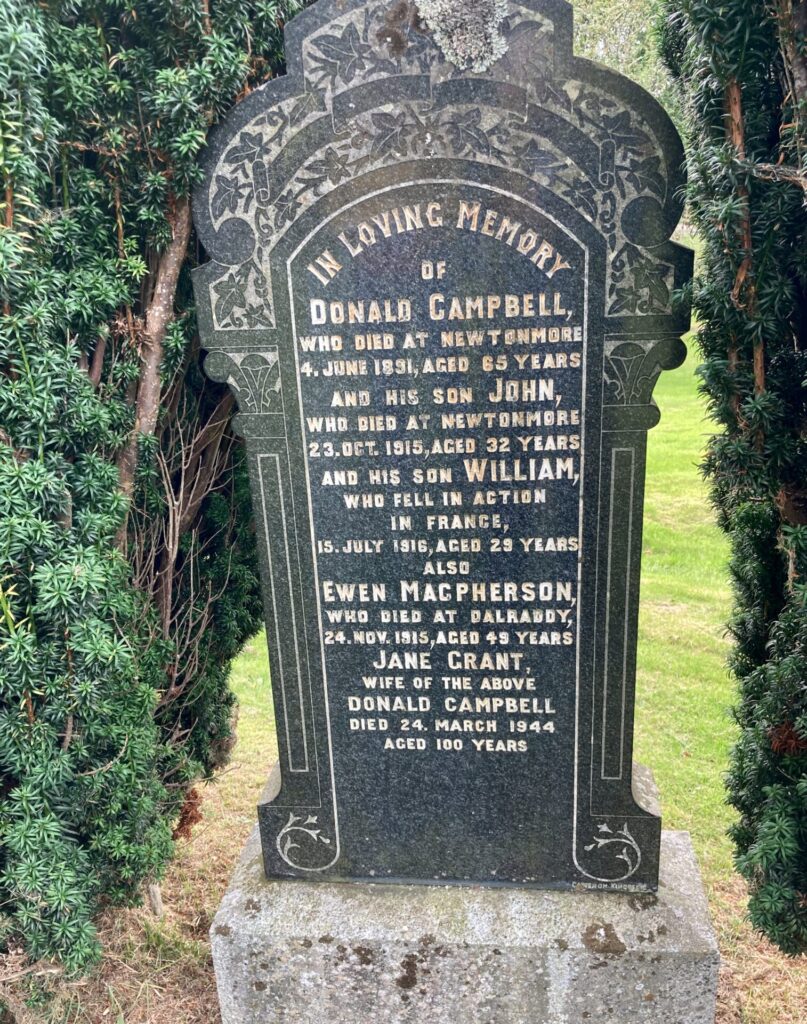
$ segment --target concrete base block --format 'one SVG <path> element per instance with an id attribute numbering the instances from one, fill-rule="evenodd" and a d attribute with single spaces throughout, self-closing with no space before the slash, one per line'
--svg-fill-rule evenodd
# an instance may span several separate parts
<path id="1" fill-rule="evenodd" d="M 688 833 L 664 832 L 658 895 L 537 891 L 518 889 L 266 881 L 256 829 L 249 840 L 210 930 L 223 1024 L 576 1024 L 589 1021 L 593 1024 L 713 1024 L 719 959 L 697 865 Z"/>

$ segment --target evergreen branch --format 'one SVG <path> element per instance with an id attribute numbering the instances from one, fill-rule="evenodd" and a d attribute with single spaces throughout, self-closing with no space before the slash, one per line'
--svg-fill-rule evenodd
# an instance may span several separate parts
<path id="1" fill-rule="evenodd" d="M 203 382 L 193 322 L 189 203 L 178 199 L 192 191 L 206 131 L 250 84 L 258 66 L 273 74 L 282 67 L 282 24 L 298 5 L 297 0 L 278 0 L 268 15 L 264 0 L 242 0 L 235 21 L 204 0 L 186 2 L 190 17 L 177 21 L 175 2 L 132 0 L 124 14 L 113 0 L 78 6 L 68 18 L 59 4 L 0 0 L 3 88 L 0 92 L 0 329 L 0 507 L 10 514 L 0 552 L 0 579 L 9 574 L 17 592 L 9 604 L 13 635 L 0 608 L 0 671 L 4 692 L 6 763 L 0 793 L 12 811 L 0 815 L 1 903 L 9 925 L 30 950 L 61 958 L 70 973 L 87 969 L 100 953 L 92 920 L 102 903 L 126 901 L 160 871 L 172 853 L 171 828 L 189 785 L 224 762 L 232 732 L 232 698 L 225 667 L 261 620 L 260 590 L 243 448 L 226 430 L 231 408 L 226 389 Z M 125 505 L 129 521 L 126 559 L 115 545 Z M 92 780 L 88 801 L 75 801 L 78 768 Z M 24 846 L 7 841 L 14 828 L 39 838 Z M 168 614 L 164 628 L 155 596 L 163 583 Z M 46 879 L 29 892 L 12 883 L 18 877 Z M 157 450 L 163 454 L 172 488 L 162 486 Z M 174 698 L 157 712 L 155 696 L 168 690 Z M 30 779 L 48 779 L 31 801 Z"/>
<path id="2" fill-rule="evenodd" d="M 805 112 L 807 108 L 807 0 L 729 0 L 717 8 L 708 0 L 666 0 L 665 53 L 685 89 L 691 141 L 688 198 L 704 247 L 701 278 L 693 295 L 703 359 L 702 388 L 721 431 L 710 443 L 703 469 L 711 480 L 713 504 L 731 543 L 731 570 L 736 606 L 730 628 L 734 641 L 730 663 L 740 690 L 733 714 L 740 727 L 727 778 L 728 801 L 739 813 L 731 829 L 738 869 L 749 882 L 751 923 L 792 956 L 807 951 L 807 834 L 804 829 L 807 762 L 807 579 L 807 461 L 803 420 L 807 387 L 807 325 L 805 319 L 804 237 L 807 232 Z M 726 102 L 722 110 L 714 103 L 719 82 Z M 760 182 L 781 182 L 785 188 L 760 187 Z"/>
<path id="3" fill-rule="evenodd" d="M 129 743 L 129 735 L 127 734 L 120 751 L 110 762 L 87 771 L 77 773 L 77 777 L 90 777 L 107 772 L 117 763 L 121 760 L 125 753 Z"/>

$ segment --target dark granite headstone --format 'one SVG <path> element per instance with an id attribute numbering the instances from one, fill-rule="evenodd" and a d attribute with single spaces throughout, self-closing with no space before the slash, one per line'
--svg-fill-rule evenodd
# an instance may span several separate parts
<path id="1" fill-rule="evenodd" d="M 632 782 L 633 713 L 646 434 L 659 418 L 651 394 L 660 371 L 680 364 L 687 318 L 672 311 L 671 297 L 691 274 L 691 254 L 668 241 L 681 212 L 681 144 L 664 111 L 635 84 L 572 55 L 572 8 L 559 0 L 510 1 L 502 29 L 507 52 L 483 73 L 460 71 L 447 61 L 408 0 L 320 0 L 286 28 L 288 74 L 249 95 L 211 137 L 205 181 L 195 200 L 196 226 L 211 260 L 195 276 L 207 372 L 238 395 L 237 428 L 247 441 L 261 560 L 282 780 L 274 799 L 258 808 L 266 873 L 271 877 L 459 882 L 642 890 L 657 885 L 660 819 L 637 800 Z"/>

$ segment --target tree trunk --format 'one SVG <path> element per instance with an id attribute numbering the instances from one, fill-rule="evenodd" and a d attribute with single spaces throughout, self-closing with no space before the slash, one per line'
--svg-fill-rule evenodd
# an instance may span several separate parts
<path id="1" fill-rule="evenodd" d="M 791 70 L 795 95 L 794 100 L 797 105 L 807 103 L 807 0 L 793 0 L 791 13 L 792 25 L 782 33 L 784 51 Z"/>
<path id="2" fill-rule="evenodd" d="M 731 299 L 751 317 L 755 316 L 757 303 L 756 286 L 754 279 L 754 262 L 750 196 L 748 188 L 744 185 L 739 185 L 737 190 L 743 206 L 742 223 L 742 242 L 744 256 L 736 275 Z M 741 85 L 732 77 L 726 88 L 727 124 L 727 137 L 736 150 L 740 161 L 746 161 L 745 128 Z M 755 394 L 762 394 L 766 388 L 764 339 L 754 343 L 753 366 Z M 729 352 L 729 362 L 736 365 L 737 354 L 736 349 Z"/>
<path id="3" fill-rule="evenodd" d="M 155 286 L 147 308 L 141 344 L 141 368 L 135 408 L 135 423 L 129 439 L 118 460 L 119 486 L 126 499 L 131 499 L 138 460 L 138 443 L 141 436 L 152 436 L 156 430 L 161 398 L 160 373 L 166 332 L 174 314 L 174 304 L 179 276 L 187 251 L 192 224 L 190 199 L 182 198 L 176 202 L 173 235 L 172 240 L 158 260 Z M 119 545 L 124 546 L 126 527 L 124 523 L 118 535 Z"/>

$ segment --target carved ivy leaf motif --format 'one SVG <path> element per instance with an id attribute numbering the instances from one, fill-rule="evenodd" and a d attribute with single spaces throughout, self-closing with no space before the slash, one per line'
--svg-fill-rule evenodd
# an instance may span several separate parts
<path id="1" fill-rule="evenodd" d="M 573 105 L 572 109 L 581 125 L 587 123 L 593 127 L 602 131 L 602 119 L 608 112 L 616 107 L 616 102 L 610 98 L 596 92 L 583 90 L 579 93 Z"/>
<path id="2" fill-rule="evenodd" d="M 626 243 L 615 256 L 612 263 L 612 283 L 611 293 L 613 301 L 608 311 L 611 316 L 627 312 L 644 314 L 668 311 L 671 297 L 670 290 L 667 280 L 670 268 L 667 264 L 656 262 L 646 257 L 638 247 Z M 632 286 L 623 286 L 628 270 L 632 279 Z"/>
<path id="3" fill-rule="evenodd" d="M 426 73 L 429 69 L 438 59 L 439 51 L 430 32 L 417 25 L 409 25 L 406 32 L 407 44 L 403 63 L 416 68 L 422 73 Z"/>
<path id="4" fill-rule="evenodd" d="M 605 115 L 602 119 L 602 124 L 609 137 L 617 146 L 621 147 L 625 154 L 640 153 L 652 143 L 649 135 L 640 129 L 632 125 L 631 112 L 623 111 L 613 116 Z"/>
<path id="5" fill-rule="evenodd" d="M 352 82 L 357 72 L 364 71 L 372 60 L 372 51 L 370 46 L 362 40 L 355 25 L 351 21 L 345 27 L 340 35 L 332 34 L 324 34 L 315 38 L 314 45 L 322 55 L 315 65 L 330 79 L 332 87 L 338 78 L 346 84 Z"/>
<path id="6" fill-rule="evenodd" d="M 371 118 L 376 131 L 372 144 L 371 153 L 372 157 L 380 157 L 393 153 L 403 156 L 407 155 L 408 145 L 407 137 L 413 126 L 408 120 L 405 111 L 397 115 L 393 115 L 385 113 L 374 113 Z"/>
<path id="7" fill-rule="evenodd" d="M 554 154 L 538 145 L 534 138 L 530 138 L 524 145 L 515 149 L 514 154 L 518 159 L 519 164 L 531 175 L 535 176 L 541 174 L 546 176 L 552 181 L 555 177 L 555 172 L 565 166 Z"/>
<path id="8" fill-rule="evenodd" d="M 236 179 L 216 174 L 215 179 L 216 190 L 211 201 L 211 212 L 214 220 L 218 220 L 227 212 L 233 215 L 237 212 L 241 198 L 241 191 L 242 187 Z"/>
<path id="9" fill-rule="evenodd" d="M 670 291 L 665 280 L 668 267 L 658 264 L 651 264 L 649 262 L 637 267 L 634 273 L 635 285 L 641 290 L 647 290 L 650 310 L 655 311 L 666 311 L 670 301 Z"/>
<path id="10" fill-rule="evenodd" d="M 276 217 L 275 226 L 279 227 L 292 222 L 302 205 L 300 198 L 294 194 L 293 189 L 289 188 L 279 197 L 275 203 Z"/>
<path id="11" fill-rule="evenodd" d="M 530 84 L 536 99 L 542 106 L 551 102 L 567 112 L 571 111 L 572 103 L 570 96 L 564 91 L 556 88 L 550 80 L 544 76 L 538 64 L 531 62 L 527 65 L 532 70 L 533 77 Z"/>
<path id="12" fill-rule="evenodd" d="M 352 134 L 350 140 L 350 146 L 352 150 L 359 152 L 369 148 L 374 135 L 366 128 L 359 126 Z"/>
<path id="13" fill-rule="evenodd" d="M 469 111 L 462 118 L 450 122 L 446 127 L 447 138 L 454 153 L 458 155 L 469 149 L 486 156 L 490 155 L 491 147 L 487 134 L 481 126 L 481 111 L 477 108 Z"/>
<path id="14" fill-rule="evenodd" d="M 590 220 L 594 221 L 598 212 L 597 192 L 593 185 L 585 179 L 579 178 L 569 184 L 563 192 L 563 196 L 584 213 Z"/>
<path id="15" fill-rule="evenodd" d="M 253 329 L 274 326 L 274 322 L 270 315 L 272 308 L 265 303 L 251 303 L 243 310 L 243 322 L 248 328 Z"/>
<path id="16" fill-rule="evenodd" d="M 238 142 L 227 151 L 224 158 L 227 163 L 232 166 L 235 173 L 247 173 L 247 167 L 262 155 L 264 146 L 264 137 L 260 134 L 241 131 Z"/>
<path id="17" fill-rule="evenodd" d="M 325 99 L 321 92 L 317 90 L 306 90 L 290 110 L 288 117 L 290 126 L 295 126 L 299 124 L 311 113 L 324 111 L 326 109 L 325 104 Z"/>
<path id="18" fill-rule="evenodd" d="M 652 192 L 663 200 L 665 193 L 665 182 L 660 170 L 661 162 L 659 156 L 651 156 L 644 159 L 630 159 L 629 164 L 629 171 L 624 175 L 637 193 Z"/>
<path id="19" fill-rule="evenodd" d="M 246 292 L 248 281 L 249 268 L 242 268 L 230 272 L 227 277 L 217 283 L 213 287 L 213 291 L 216 297 L 215 304 L 215 315 L 218 322 L 224 324 L 236 308 L 245 307 L 247 302 Z"/>
<path id="20" fill-rule="evenodd" d="M 318 190 L 321 185 L 326 181 L 335 186 L 345 179 L 351 177 L 351 170 L 348 151 L 341 153 L 333 147 L 328 147 L 320 160 L 316 160 L 308 165 L 308 170 L 312 172 L 310 176 L 304 179 Z"/>
<path id="21" fill-rule="evenodd" d="M 635 313 L 639 302 L 639 297 L 633 288 L 626 287 L 616 287 L 612 289 L 613 300 L 608 310 L 608 314 L 612 316 L 628 312 Z"/>

